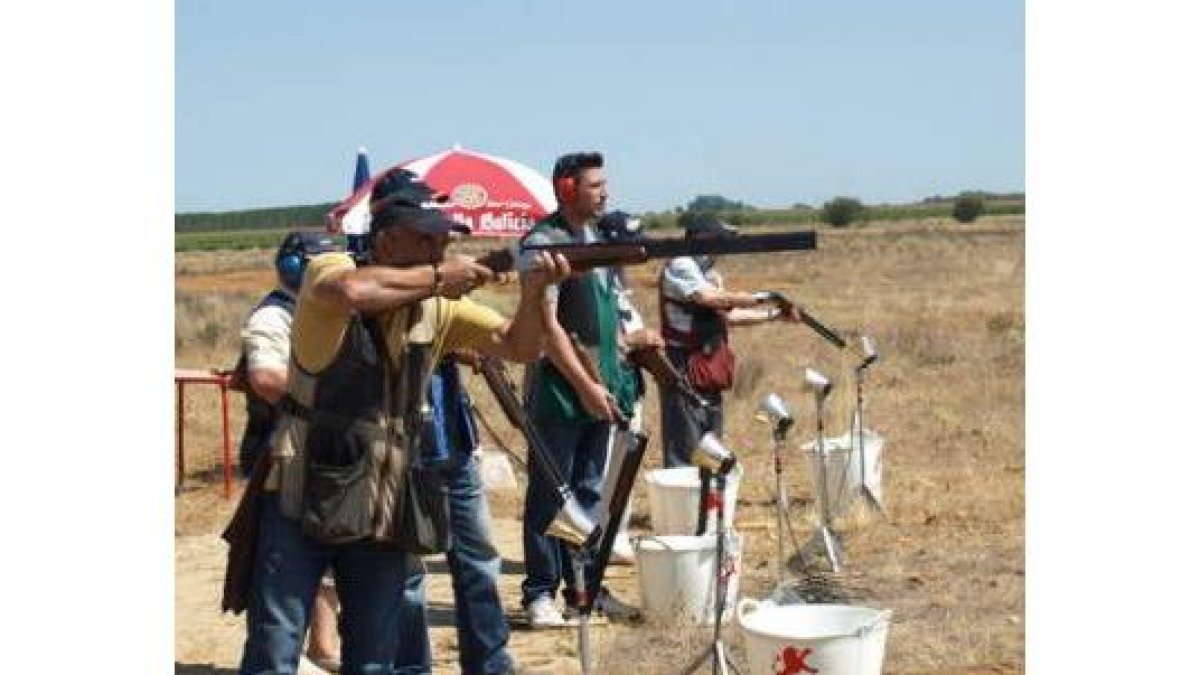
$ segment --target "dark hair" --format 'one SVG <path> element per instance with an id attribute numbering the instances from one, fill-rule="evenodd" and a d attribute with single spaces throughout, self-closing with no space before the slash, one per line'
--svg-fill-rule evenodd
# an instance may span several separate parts
<path id="1" fill-rule="evenodd" d="M 602 154 L 598 152 L 576 152 L 560 156 L 555 163 L 552 174 L 552 181 L 556 183 L 563 178 L 570 178 L 578 180 L 584 170 L 592 168 L 604 168 L 604 159 Z"/>

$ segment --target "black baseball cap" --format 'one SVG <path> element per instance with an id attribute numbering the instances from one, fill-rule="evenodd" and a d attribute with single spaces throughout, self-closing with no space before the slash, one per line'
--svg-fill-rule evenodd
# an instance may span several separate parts
<path id="1" fill-rule="evenodd" d="M 424 182 L 417 179 L 414 173 L 405 169 L 389 171 L 377 181 L 370 196 L 370 208 L 372 215 L 370 226 L 371 234 L 393 226 L 405 226 L 426 234 L 441 234 L 453 231 L 469 234 L 470 228 L 448 217 L 434 205 L 446 202 L 447 196 L 434 190 Z"/>
<path id="2" fill-rule="evenodd" d="M 637 241 L 643 237 L 641 218 L 631 215 L 623 211 L 617 210 L 605 214 L 598 219 L 596 226 L 604 237 L 613 241 Z"/>
<path id="3" fill-rule="evenodd" d="M 736 236 L 739 232 L 737 228 L 712 214 L 703 213 L 690 215 L 692 217 L 681 217 L 681 225 L 687 233 L 692 235 L 709 234 L 715 234 L 723 238 L 730 238 Z"/>
<path id="4" fill-rule="evenodd" d="M 277 257 L 293 254 L 310 257 L 323 253 L 332 252 L 341 250 L 331 235 L 323 232 L 313 231 L 293 231 L 288 234 L 281 244 L 277 252 Z"/>

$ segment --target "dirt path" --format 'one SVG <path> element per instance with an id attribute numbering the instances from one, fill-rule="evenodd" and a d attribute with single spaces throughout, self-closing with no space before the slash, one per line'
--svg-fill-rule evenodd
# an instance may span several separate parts
<path id="1" fill-rule="evenodd" d="M 220 614 L 219 605 L 224 569 L 226 545 L 215 533 L 176 537 L 176 576 L 175 609 L 177 673 L 192 675 L 224 675 L 235 672 L 245 636 L 244 617 Z M 518 602 L 522 577 L 520 522 L 511 517 L 498 517 L 493 520 L 494 533 L 503 556 L 501 595 L 514 627 L 510 641 L 510 654 L 531 673 L 546 675 L 579 672 L 575 655 L 576 634 L 573 630 L 532 632 L 520 626 L 521 618 Z M 453 621 L 453 598 L 443 556 L 433 556 L 426 561 L 430 574 L 429 607 L 436 674 L 458 673 L 456 639 Z M 622 598 L 636 603 L 638 597 L 637 583 L 632 567 L 610 567 L 606 582 Z M 603 640 L 606 634 L 630 629 L 621 626 L 599 625 L 594 628 L 595 639 Z"/>

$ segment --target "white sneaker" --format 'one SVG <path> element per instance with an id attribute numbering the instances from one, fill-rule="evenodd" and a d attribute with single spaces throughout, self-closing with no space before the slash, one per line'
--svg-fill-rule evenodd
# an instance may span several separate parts
<path id="1" fill-rule="evenodd" d="M 531 629 L 560 628 L 568 625 L 562 613 L 551 598 L 543 595 L 532 602 L 525 608 L 526 617 Z"/>
<path id="2" fill-rule="evenodd" d="M 325 670 L 312 661 L 305 655 L 301 655 L 297 665 L 297 675 L 329 675 L 330 671 Z"/>
<path id="3" fill-rule="evenodd" d="M 632 545 L 627 533 L 623 531 L 618 531 L 614 538 L 610 558 L 610 564 L 631 566 L 635 564 L 636 559 Z"/>

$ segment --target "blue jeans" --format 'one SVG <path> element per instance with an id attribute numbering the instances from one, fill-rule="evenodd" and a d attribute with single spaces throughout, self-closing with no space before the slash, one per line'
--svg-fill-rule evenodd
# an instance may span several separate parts
<path id="1" fill-rule="evenodd" d="M 509 630 L 497 586 L 501 568 L 501 555 L 492 542 L 490 516 L 476 460 L 469 456 L 461 456 L 447 463 L 441 470 L 449 496 L 451 543 L 446 557 L 452 580 L 460 666 L 465 675 L 504 673 L 514 665 L 506 650 Z M 399 653 L 396 662 L 396 675 L 430 675 L 432 665 L 425 611 L 425 576 L 421 568 L 415 568 L 405 581 L 405 604 L 401 626 Z"/>
<path id="2" fill-rule="evenodd" d="M 239 673 L 243 675 L 290 675 L 295 673 L 310 618 L 313 601 L 323 573 L 332 565 L 341 607 L 339 630 L 342 640 L 342 673 L 349 675 L 379 675 L 391 673 L 396 651 L 396 639 L 404 596 L 401 587 L 411 557 L 403 551 L 358 545 L 320 546 L 305 540 L 298 523 L 280 514 L 277 494 L 263 495 L 253 586 L 247 613 L 248 631 Z"/>
<path id="3" fill-rule="evenodd" d="M 529 456 L 529 479 L 525 500 L 525 517 L 523 523 L 523 536 L 526 577 L 522 584 L 522 603 L 525 607 L 541 596 L 554 597 L 561 582 L 569 591 L 564 593 L 568 602 L 573 600 L 574 581 L 569 548 L 559 539 L 542 534 L 560 508 L 556 487 L 548 481 L 539 467 L 537 456 L 531 452 Z M 535 422 L 536 428 L 583 509 L 595 520 L 600 516 L 604 471 L 611 425 L 605 422 L 593 421 L 564 425 Z M 598 583 L 598 570 L 593 564 L 585 567 L 585 581 L 590 586 Z"/>

